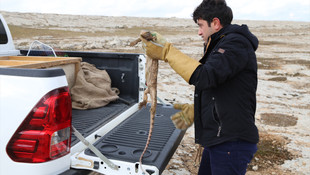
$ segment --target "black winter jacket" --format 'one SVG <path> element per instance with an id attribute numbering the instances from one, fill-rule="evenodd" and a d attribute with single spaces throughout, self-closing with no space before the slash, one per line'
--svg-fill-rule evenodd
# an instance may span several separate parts
<path id="1" fill-rule="evenodd" d="M 255 52 L 258 47 L 258 39 L 251 33 L 246 25 L 230 25 L 223 28 L 218 32 L 211 36 L 211 42 L 200 62 L 203 63 L 195 70 L 190 79 L 190 83 L 195 86 L 194 106 L 195 112 L 195 117 L 194 121 L 195 127 L 195 142 L 208 147 L 216 145 L 225 142 L 239 139 L 254 143 L 258 143 L 259 138 L 257 128 L 255 124 L 256 98 L 257 80 L 257 62 Z"/>

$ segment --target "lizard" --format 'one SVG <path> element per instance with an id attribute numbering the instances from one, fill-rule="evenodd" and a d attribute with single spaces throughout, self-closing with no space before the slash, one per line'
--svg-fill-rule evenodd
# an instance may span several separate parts
<path id="1" fill-rule="evenodd" d="M 146 144 L 144 149 L 140 157 L 139 161 L 140 167 L 145 174 L 147 174 L 143 168 L 142 167 L 142 161 L 143 157 L 146 152 L 150 142 L 153 130 L 157 104 L 157 85 L 158 65 L 158 60 L 149 58 L 150 57 L 146 57 L 146 67 L 145 76 L 147 88 L 144 92 L 143 97 L 143 101 L 139 103 L 139 109 L 140 109 L 144 106 L 146 106 L 148 98 L 148 94 L 150 94 L 151 99 L 150 118 L 150 124 L 148 136 Z M 155 35 L 151 35 L 153 34 L 151 32 L 146 30 L 142 30 L 140 34 L 140 36 L 149 41 L 154 41 L 155 43 L 157 39 Z M 141 42 L 141 38 L 139 38 L 134 41 L 130 43 L 130 46 L 133 46 L 140 42 Z"/>

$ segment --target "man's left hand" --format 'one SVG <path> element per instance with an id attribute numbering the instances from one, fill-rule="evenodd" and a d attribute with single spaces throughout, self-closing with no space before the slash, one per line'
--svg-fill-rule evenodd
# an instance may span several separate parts
<path id="1" fill-rule="evenodd" d="M 167 42 L 165 38 L 157 32 L 152 32 L 151 30 L 150 34 L 151 33 L 154 39 L 153 41 L 151 40 L 149 41 L 144 38 L 141 35 L 140 38 L 142 41 L 143 42 L 142 45 L 146 53 L 146 55 L 153 59 L 162 60 L 164 60 L 163 53 L 163 49 L 165 45 Z"/>

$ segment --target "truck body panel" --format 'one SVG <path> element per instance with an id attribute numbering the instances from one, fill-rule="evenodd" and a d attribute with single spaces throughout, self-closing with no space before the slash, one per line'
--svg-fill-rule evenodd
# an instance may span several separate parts
<path id="1" fill-rule="evenodd" d="M 20 53 L 19 50 L 16 50 L 13 41 L 12 36 L 7 24 L 4 19 L 2 15 L 0 13 L 0 56 L 14 55 L 18 55 Z"/>
<path id="2" fill-rule="evenodd" d="M 67 83 L 64 71 L 61 69 L 57 69 L 45 71 L 30 69 L 22 69 L 2 68 L 0 71 L 0 136 L 1 140 L 0 149 L 0 174 L 25 174 L 29 173 L 38 175 L 47 174 L 57 174 L 64 171 L 70 167 L 70 154 L 55 160 L 43 163 L 23 163 L 15 162 L 7 156 L 6 147 L 7 145 L 3 143 L 8 143 L 12 136 L 30 111 L 36 104 L 47 92 L 60 87 L 67 86 Z"/>

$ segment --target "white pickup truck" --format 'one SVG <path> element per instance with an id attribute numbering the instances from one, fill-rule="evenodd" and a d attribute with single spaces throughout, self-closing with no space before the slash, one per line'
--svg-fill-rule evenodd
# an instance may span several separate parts
<path id="1" fill-rule="evenodd" d="M 33 65 L 43 64 L 52 58 L 47 56 L 44 51 L 33 51 L 31 56 L 27 55 L 27 50 L 16 50 L 13 43 L 11 34 L 8 26 L 0 13 L 0 175 L 20 174 L 24 175 L 87 174 L 92 171 L 108 175 L 144 174 L 139 167 L 138 161 L 146 142 L 149 126 L 149 107 L 139 110 L 137 105 L 142 99 L 144 87 L 145 56 L 141 54 L 57 51 L 57 55 L 67 55 L 58 59 L 71 60 L 77 59 L 93 64 L 99 69 L 107 71 L 112 81 L 112 87 L 118 88 L 120 92 L 118 100 L 110 103 L 106 106 L 100 108 L 85 110 L 72 109 L 71 98 L 67 78 L 69 73 L 58 67 L 37 68 Z M 150 174 L 161 174 L 177 148 L 184 135 L 184 131 L 176 129 L 169 117 L 177 111 L 170 105 L 164 104 L 158 104 L 152 138 L 149 147 L 143 159 L 143 167 Z M 79 132 L 82 137 L 77 137 Z"/>

